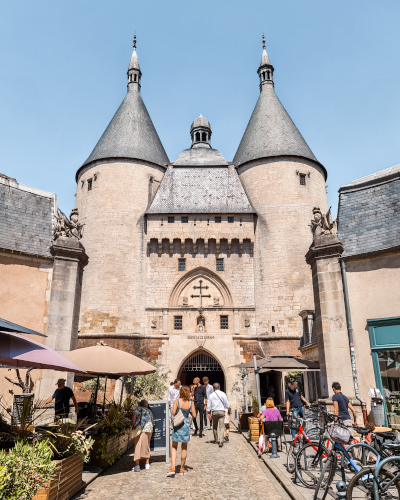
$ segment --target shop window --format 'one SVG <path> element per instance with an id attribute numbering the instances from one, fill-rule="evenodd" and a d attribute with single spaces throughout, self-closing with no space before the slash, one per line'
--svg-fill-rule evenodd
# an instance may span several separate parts
<path id="1" fill-rule="evenodd" d="M 186 260 L 185 258 L 182 258 L 178 259 L 178 271 L 186 271 Z"/>
<path id="2" fill-rule="evenodd" d="M 220 316 L 220 329 L 228 329 L 229 327 L 228 320 L 228 316 Z"/>
<path id="3" fill-rule="evenodd" d="M 182 316 L 174 316 L 174 329 L 177 330 L 182 330 Z"/>
<path id="4" fill-rule="evenodd" d="M 222 258 L 217 258 L 216 261 L 216 271 L 224 271 L 224 259 Z"/>

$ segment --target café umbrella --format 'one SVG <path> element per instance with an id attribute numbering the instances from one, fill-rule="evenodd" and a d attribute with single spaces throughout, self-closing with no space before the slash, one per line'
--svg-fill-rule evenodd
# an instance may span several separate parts
<path id="1" fill-rule="evenodd" d="M 0 364 L 10 367 L 17 368 L 31 368 L 46 369 L 82 373 L 83 371 L 80 367 L 67 359 L 61 354 L 55 351 L 49 347 L 36 341 L 27 338 L 18 333 L 7 331 L 0 331 Z"/>
<path id="2" fill-rule="evenodd" d="M 121 350 L 113 348 L 101 341 L 97 345 L 89 347 L 77 349 L 64 354 L 65 358 L 77 365 L 88 374 L 97 375 L 97 382 L 95 396 L 95 405 L 97 401 L 97 395 L 100 375 L 105 375 L 113 377 L 144 375 L 156 372 L 156 368 L 152 365 L 141 359 L 131 354 Z"/>

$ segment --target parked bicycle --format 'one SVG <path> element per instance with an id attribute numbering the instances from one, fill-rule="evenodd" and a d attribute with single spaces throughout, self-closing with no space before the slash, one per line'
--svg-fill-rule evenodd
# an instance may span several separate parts
<path id="1" fill-rule="evenodd" d="M 290 446 L 287 456 L 287 470 L 291 473 L 295 472 L 295 464 L 296 458 L 295 449 L 299 450 L 305 443 L 315 443 L 319 440 L 321 431 L 324 429 L 319 426 L 319 419 L 311 418 L 306 418 L 294 417 L 292 413 L 288 418 L 289 428 L 297 433 Z M 310 423 L 311 427 L 306 431 L 302 425 L 306 426 L 306 423 Z"/>

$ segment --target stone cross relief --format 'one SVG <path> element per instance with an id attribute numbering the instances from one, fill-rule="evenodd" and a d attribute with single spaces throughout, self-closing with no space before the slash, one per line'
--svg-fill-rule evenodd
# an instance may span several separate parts
<path id="1" fill-rule="evenodd" d="M 311 220 L 311 225 L 314 236 L 314 239 L 321 235 L 337 234 L 337 223 L 333 219 L 331 213 L 331 207 L 325 215 L 323 215 L 319 207 L 314 207 L 313 212 L 314 218 L 315 219 Z"/>
<path id="2" fill-rule="evenodd" d="M 210 287 L 206 286 L 202 286 L 203 281 L 201 279 L 199 282 L 199 286 L 195 286 L 192 288 L 200 290 L 199 291 L 199 295 L 196 295 L 192 294 L 190 298 L 199 297 L 199 310 L 203 309 L 202 300 L 203 296 L 205 298 L 211 298 L 211 296 L 210 294 L 206 295 L 203 295 L 201 291 L 206 290 Z"/>
<path id="3" fill-rule="evenodd" d="M 78 209 L 72 209 L 70 217 L 70 221 L 62 211 L 58 210 L 58 213 L 54 227 L 53 234 L 53 238 L 55 242 L 59 237 L 65 237 L 74 238 L 78 240 L 82 239 L 83 231 L 83 224 L 79 223 L 79 216 Z"/>

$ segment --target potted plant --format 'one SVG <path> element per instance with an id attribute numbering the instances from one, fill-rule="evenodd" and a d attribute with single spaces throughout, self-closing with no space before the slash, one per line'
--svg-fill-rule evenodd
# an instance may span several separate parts
<path id="1" fill-rule="evenodd" d="M 78 428 L 85 422 L 83 421 L 76 423 L 68 419 L 62 419 L 61 421 L 50 425 L 44 431 L 44 435 L 50 444 L 53 454 L 53 460 L 56 465 L 54 477 L 47 486 L 47 491 L 39 491 L 35 500 L 61 500 L 69 497 L 78 491 L 82 483 L 82 475 L 84 462 L 89 462 L 90 452 L 94 442 L 92 437 L 84 435 L 92 426 L 83 431 Z"/>
<path id="2" fill-rule="evenodd" d="M 29 442 L 22 440 L 17 440 L 14 447 L 10 451 L 0 450 L 0 500 L 32 500 L 36 496 L 38 491 L 42 489 L 47 496 L 41 497 L 44 500 L 49 498 L 48 493 L 44 488 L 48 485 L 54 474 L 56 467 L 56 463 L 52 461 L 52 450 L 49 444 L 48 440 Z"/>

